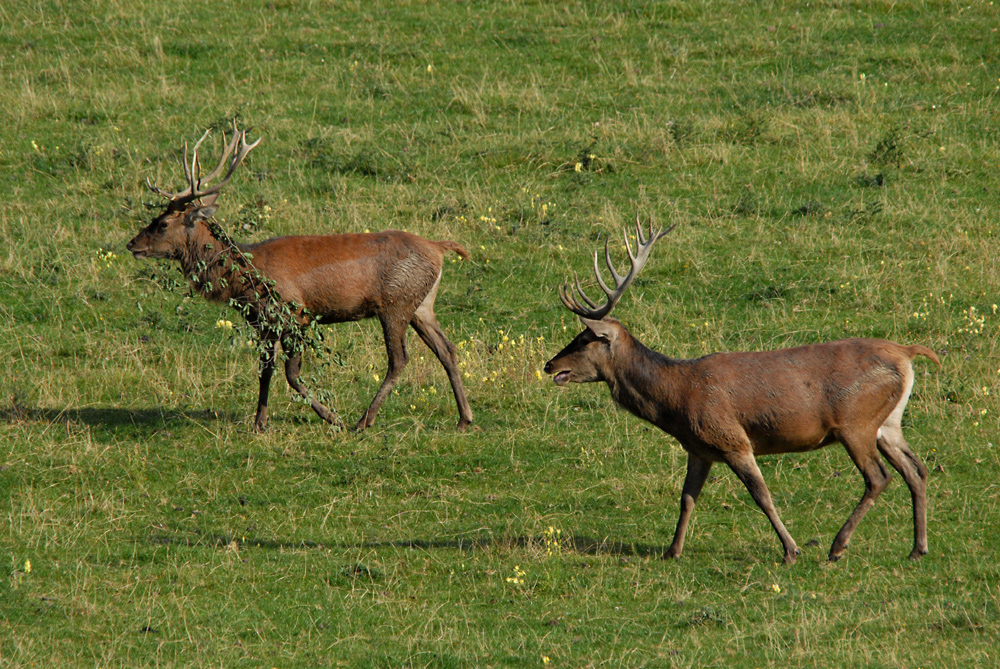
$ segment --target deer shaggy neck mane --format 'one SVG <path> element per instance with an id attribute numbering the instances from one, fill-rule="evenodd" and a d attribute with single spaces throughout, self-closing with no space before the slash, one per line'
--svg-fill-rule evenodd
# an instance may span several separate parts
<path id="1" fill-rule="evenodd" d="M 243 314 L 254 328 L 259 328 L 262 324 L 259 320 L 269 296 L 280 302 L 280 298 L 274 290 L 265 284 L 266 278 L 261 275 L 243 253 L 250 247 L 244 244 L 231 243 L 218 238 L 207 223 L 198 222 L 190 232 L 186 245 L 178 250 L 178 257 L 183 273 L 189 280 L 192 289 L 210 301 L 250 308 Z"/>

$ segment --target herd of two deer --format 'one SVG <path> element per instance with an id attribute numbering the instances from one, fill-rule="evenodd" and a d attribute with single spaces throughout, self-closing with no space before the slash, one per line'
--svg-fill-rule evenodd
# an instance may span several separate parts
<path id="1" fill-rule="evenodd" d="M 617 403 L 676 438 L 688 454 L 679 521 L 665 557 L 680 557 L 688 521 L 713 462 L 724 462 L 740 478 L 779 536 L 787 563 L 793 562 L 800 551 L 778 516 L 754 456 L 758 455 L 808 451 L 836 442 L 842 443 L 866 482 L 863 496 L 834 539 L 828 559 L 838 560 L 859 523 L 891 477 L 879 454 L 902 475 L 912 495 L 914 534 L 913 560 L 926 554 L 926 468 L 904 440 L 900 424 L 914 381 L 912 359 L 923 355 L 941 365 L 935 353 L 922 345 L 906 346 L 883 340 L 851 339 L 763 352 L 719 353 L 692 360 L 676 360 L 646 348 L 609 314 L 647 260 L 654 244 L 671 230 L 644 232 L 637 218 L 635 253 L 626 232 L 625 242 L 632 268 L 623 276 L 617 272 L 605 244 L 605 260 L 615 287 L 606 285 L 594 254 L 595 278 L 608 299 L 600 306 L 585 294 L 579 282 L 558 292 L 564 305 L 580 318 L 585 330 L 544 366 L 557 385 L 605 381 Z M 379 409 L 408 360 L 406 330 L 412 327 L 445 367 L 458 406 L 460 431 L 473 422 L 458 367 L 456 350 L 437 323 L 433 308 L 441 277 L 443 256 L 448 250 L 469 257 L 462 245 L 449 241 L 432 241 L 404 232 L 279 237 L 254 244 L 235 244 L 212 222 L 217 196 L 249 152 L 261 141 L 247 143 L 246 132 L 235 129 L 215 168 L 202 177 L 197 151 L 209 132 L 196 143 L 189 163 L 186 146 L 183 164 L 188 187 L 176 193 L 148 185 L 168 200 L 167 207 L 126 245 L 136 258 L 166 258 L 178 261 L 195 289 L 208 299 L 229 304 L 240 310 L 261 341 L 260 391 L 254 429 L 265 430 L 269 387 L 279 341 L 285 354 L 285 378 L 325 421 L 344 427 L 338 415 L 311 396 L 300 380 L 304 328 L 313 322 L 336 323 L 375 317 L 382 323 L 389 368 L 372 402 L 356 426 L 359 431 L 371 426 Z"/>

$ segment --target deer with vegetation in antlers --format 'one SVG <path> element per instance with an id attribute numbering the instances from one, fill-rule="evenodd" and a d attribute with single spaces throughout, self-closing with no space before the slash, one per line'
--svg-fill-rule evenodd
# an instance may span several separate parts
<path id="1" fill-rule="evenodd" d="M 604 381 L 616 403 L 676 438 L 689 456 L 681 496 L 680 515 L 672 542 L 663 557 L 680 557 L 690 516 L 713 463 L 723 462 L 738 476 L 782 540 L 785 563 L 793 563 L 800 550 L 781 521 L 756 461 L 756 456 L 811 451 L 840 441 L 866 482 L 863 496 L 836 536 L 828 553 L 831 562 L 840 558 L 859 523 L 889 482 L 890 473 L 879 457 L 879 453 L 902 475 L 912 495 L 914 543 L 910 558 L 917 559 L 927 553 L 926 518 L 927 469 L 904 440 L 900 422 L 914 383 L 913 358 L 924 355 L 941 366 L 935 352 L 921 345 L 905 346 L 885 340 L 857 338 L 762 352 L 718 353 L 691 360 L 676 360 L 644 347 L 620 322 L 607 316 L 648 259 L 653 244 L 670 231 L 654 232 L 650 222 L 648 239 L 636 219 L 637 251 L 634 255 L 626 233 L 625 240 L 632 269 L 623 277 L 616 272 L 606 243 L 604 256 L 615 285 L 610 289 L 601 276 L 595 251 L 594 270 L 608 301 L 599 306 L 584 293 L 577 278 L 574 290 L 564 284 L 559 292 L 563 304 L 580 318 L 585 330 L 544 366 L 557 385 Z"/>
<path id="2" fill-rule="evenodd" d="M 261 341 L 258 406 L 253 427 L 259 432 L 266 428 L 268 394 L 275 361 L 275 344 L 279 342 L 284 352 L 286 380 L 326 422 L 342 427 L 340 417 L 309 394 L 299 377 L 305 328 L 313 323 L 337 323 L 376 317 L 382 325 L 388 358 L 388 370 L 372 402 L 356 426 L 359 431 L 371 426 L 379 409 L 408 360 L 406 341 L 407 326 L 412 327 L 445 367 L 458 406 L 460 430 L 473 422 L 457 363 L 457 351 L 438 325 L 433 309 L 442 274 L 443 254 L 451 250 L 468 259 L 468 252 L 455 241 L 431 241 L 399 230 L 375 233 L 278 237 L 253 244 L 235 244 L 211 221 L 219 193 L 248 154 L 261 140 L 248 144 L 245 131 L 235 129 L 215 169 L 201 177 L 198 150 L 208 131 L 194 147 L 190 164 L 186 145 L 183 165 L 188 186 L 180 192 L 167 192 L 146 181 L 150 189 L 169 200 L 164 211 L 126 245 L 135 257 L 176 259 L 195 290 L 208 299 L 238 307 Z M 213 186 L 208 185 L 225 170 L 224 177 Z"/>

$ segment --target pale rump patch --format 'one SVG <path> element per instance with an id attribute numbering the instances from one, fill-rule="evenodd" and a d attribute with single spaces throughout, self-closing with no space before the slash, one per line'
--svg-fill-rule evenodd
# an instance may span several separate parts
<path id="1" fill-rule="evenodd" d="M 435 281 L 432 287 L 421 303 L 417 308 L 415 312 L 416 316 L 427 319 L 428 313 L 433 320 L 433 307 L 439 287 L 443 272 L 443 270 L 439 270 Z"/>
<path id="2" fill-rule="evenodd" d="M 877 437 L 880 438 L 883 436 L 882 430 L 883 426 L 886 430 L 901 431 L 902 417 L 909 399 L 914 383 L 914 374 L 911 362 L 902 370 L 903 374 L 903 391 L 900 398 L 895 407 L 878 430 Z"/>

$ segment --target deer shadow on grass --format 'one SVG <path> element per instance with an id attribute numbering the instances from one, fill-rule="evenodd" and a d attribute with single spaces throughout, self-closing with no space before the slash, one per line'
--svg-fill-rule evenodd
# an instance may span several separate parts
<path id="1" fill-rule="evenodd" d="M 426 551 L 435 550 L 457 550 L 467 553 L 494 548 L 507 549 L 522 548 L 532 546 L 545 546 L 545 536 L 531 537 L 526 536 L 508 537 L 479 536 L 447 539 L 404 539 L 350 543 L 340 542 L 320 542 L 309 540 L 294 541 L 240 535 L 204 533 L 196 530 L 172 533 L 165 531 L 150 535 L 149 540 L 153 544 L 186 546 L 254 548 L 283 550 L 294 549 L 344 550 L 400 548 Z M 574 536 L 561 542 L 561 552 L 595 556 L 644 557 L 660 558 L 666 551 L 667 547 L 582 536 Z"/>
<path id="2" fill-rule="evenodd" d="M 185 411 L 154 407 L 138 409 L 128 409 L 111 407 L 51 408 L 25 406 L 15 401 L 11 404 L 0 409 L 0 423 L 16 424 L 21 423 L 43 423 L 51 425 L 84 425 L 97 429 L 100 433 L 114 434 L 124 430 L 149 430 L 158 428 L 162 429 L 196 423 L 221 420 L 234 421 L 235 417 L 231 412 L 212 410 L 197 410 Z"/>

